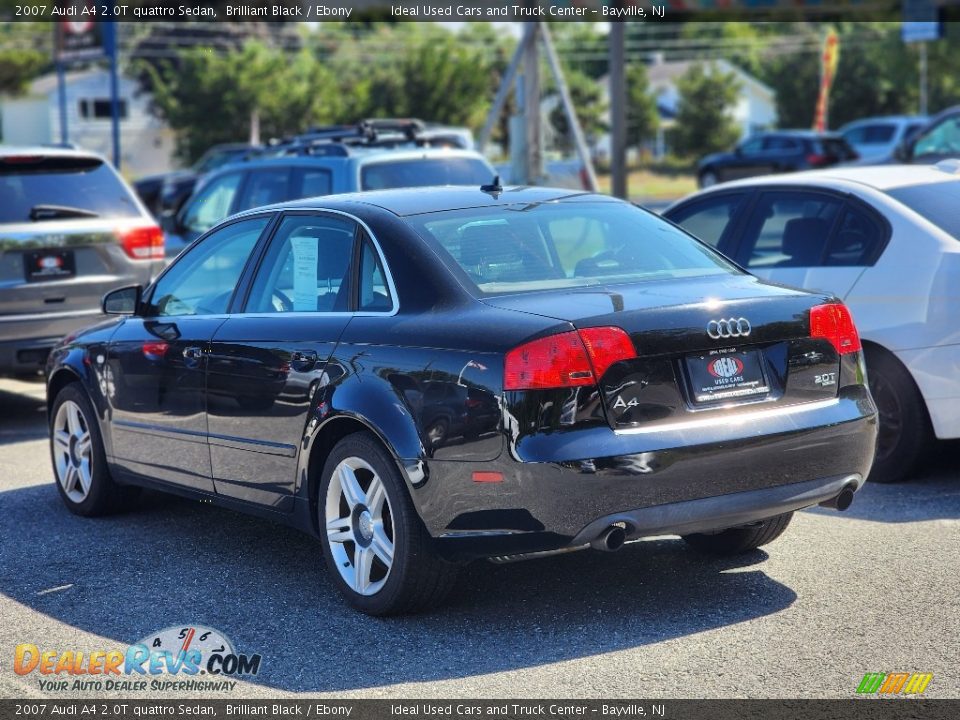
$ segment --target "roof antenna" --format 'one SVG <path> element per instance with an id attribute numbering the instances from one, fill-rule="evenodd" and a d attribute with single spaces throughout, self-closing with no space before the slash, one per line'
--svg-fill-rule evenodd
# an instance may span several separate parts
<path id="1" fill-rule="evenodd" d="M 492 195 L 494 199 L 498 199 L 499 194 L 503 192 L 503 189 L 499 175 L 495 175 L 492 184 L 483 184 L 480 188 L 481 192 L 487 193 Z"/>

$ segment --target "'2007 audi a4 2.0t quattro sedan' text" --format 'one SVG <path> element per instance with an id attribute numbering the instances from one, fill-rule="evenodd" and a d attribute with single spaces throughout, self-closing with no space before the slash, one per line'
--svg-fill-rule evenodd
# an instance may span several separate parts
<path id="1" fill-rule="evenodd" d="M 203 235 L 149 286 L 116 289 L 103 299 L 108 320 L 64 339 L 47 362 L 52 457 L 60 496 L 72 512 L 94 516 L 123 507 L 141 486 L 170 491 L 285 522 L 318 536 L 330 578 L 352 605 L 372 615 L 416 611 L 439 601 L 454 582 L 458 565 L 482 557 L 500 561 L 577 548 L 613 549 L 642 536 L 677 534 L 702 551 L 733 554 L 768 543 L 784 531 L 794 510 L 818 504 L 844 509 L 864 482 L 875 451 L 877 418 L 865 381 L 860 341 L 850 313 L 835 297 L 762 283 L 669 222 L 629 204 L 605 196 L 539 188 L 501 188 L 497 182 L 482 187 L 397 190 L 303 200 L 235 215 Z"/>

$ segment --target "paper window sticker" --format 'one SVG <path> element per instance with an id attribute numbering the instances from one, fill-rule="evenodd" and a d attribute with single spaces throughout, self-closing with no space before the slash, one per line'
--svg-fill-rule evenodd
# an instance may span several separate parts
<path id="1" fill-rule="evenodd" d="M 294 312 L 308 312 L 317 310 L 318 294 L 318 280 L 317 276 L 318 260 L 318 243 L 316 238 L 308 237 L 295 237 L 290 240 L 293 253 L 294 264 L 293 275 L 293 298 Z"/>

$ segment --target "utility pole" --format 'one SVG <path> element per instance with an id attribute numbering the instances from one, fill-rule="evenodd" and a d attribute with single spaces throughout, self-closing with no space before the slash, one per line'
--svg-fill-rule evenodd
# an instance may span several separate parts
<path id="1" fill-rule="evenodd" d="M 526 37 L 523 63 L 523 103 L 526 141 L 525 146 L 525 158 L 526 182 L 537 185 L 544 177 L 542 122 L 540 109 L 541 87 L 540 60 L 538 50 L 540 39 L 540 24 L 536 22 L 525 23 L 524 33 Z"/>
<path id="2" fill-rule="evenodd" d="M 925 116 L 928 112 L 928 74 L 927 41 L 921 41 L 919 44 L 919 68 L 920 80 L 919 113 Z"/>
<path id="3" fill-rule="evenodd" d="M 477 138 L 477 149 L 483 153 L 512 88 L 515 94 L 518 113 L 510 119 L 510 149 L 512 173 L 511 182 L 517 184 L 539 184 L 545 180 L 543 125 L 540 109 L 542 86 L 539 50 L 543 48 L 560 97 L 561 105 L 566 115 L 578 156 L 582 164 L 582 176 L 586 190 L 597 191 L 597 183 L 592 161 L 562 70 L 559 58 L 553 45 L 547 23 L 527 23 L 520 41 L 498 89 L 484 125 Z"/>
<path id="4" fill-rule="evenodd" d="M 625 22 L 614 22 L 610 24 L 609 43 L 609 86 L 611 125 L 611 154 L 612 194 L 617 197 L 627 199 L 626 126 L 626 89 L 625 66 Z"/>

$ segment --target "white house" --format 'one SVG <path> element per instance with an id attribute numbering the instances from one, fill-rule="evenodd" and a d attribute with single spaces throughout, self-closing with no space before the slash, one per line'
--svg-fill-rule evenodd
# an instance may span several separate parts
<path id="1" fill-rule="evenodd" d="M 145 175 L 168 171 L 173 165 L 174 133 L 164 122 L 149 112 L 150 95 L 141 91 L 136 79 L 121 75 L 119 79 L 121 170 L 126 177 L 133 179 Z M 66 94 L 68 141 L 80 147 L 100 153 L 112 161 L 112 139 L 110 75 L 106 68 L 66 73 Z M 56 73 L 35 79 L 24 96 L 0 98 L 0 141 L 8 145 L 31 145 L 53 143 L 61 141 L 58 85 Z"/>
<path id="2" fill-rule="evenodd" d="M 739 83 L 739 94 L 732 110 L 732 117 L 740 129 L 742 139 L 756 132 L 774 127 L 777 122 L 775 91 L 743 70 L 723 59 L 702 62 L 707 73 L 715 71 L 735 75 Z M 659 130 L 653 153 L 660 158 L 666 150 L 664 136 L 666 131 L 674 124 L 679 102 L 677 82 L 697 61 L 665 61 L 660 53 L 654 55 L 653 61 L 647 68 L 650 92 L 656 99 L 660 120 Z M 609 134 L 598 139 L 596 146 L 599 155 L 609 157 L 611 144 Z M 609 104 L 609 76 L 604 76 L 599 81 L 603 90 L 604 100 Z"/>

